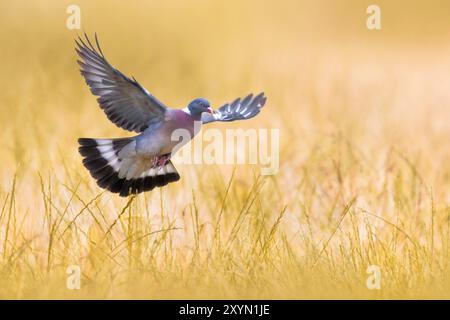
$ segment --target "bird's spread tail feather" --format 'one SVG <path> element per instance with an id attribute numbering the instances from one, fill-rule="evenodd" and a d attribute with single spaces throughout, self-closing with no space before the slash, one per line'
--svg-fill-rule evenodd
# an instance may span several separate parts
<path id="1" fill-rule="evenodd" d="M 179 180 L 180 176 L 171 162 L 172 161 L 163 161 L 145 160 L 134 157 L 128 157 L 124 153 L 124 148 L 134 141 L 133 138 L 109 139 L 100 139 L 80 138 L 78 141 L 80 145 L 79 151 L 83 158 L 83 163 L 99 186 L 119 195 L 124 197 L 131 194 L 135 194 L 150 190 L 156 187 L 160 187 Z M 157 162 L 158 166 L 154 165 Z"/>

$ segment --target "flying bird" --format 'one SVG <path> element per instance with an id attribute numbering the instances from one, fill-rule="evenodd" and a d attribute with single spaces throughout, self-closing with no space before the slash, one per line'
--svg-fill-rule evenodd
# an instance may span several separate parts
<path id="1" fill-rule="evenodd" d="M 257 115 L 266 102 L 266 98 L 263 92 L 255 96 L 251 94 L 242 99 L 239 98 L 213 111 L 205 98 L 198 98 L 189 103 L 185 109 L 173 109 L 168 107 L 152 95 L 133 78 L 129 78 L 109 64 L 102 52 L 96 34 L 94 46 L 85 34 L 85 40 L 79 37 L 76 41 L 76 51 L 80 58 L 77 62 L 80 66 L 80 71 L 93 95 L 97 96 L 98 103 L 110 121 L 121 128 L 138 133 L 138 135 L 129 138 L 103 139 L 81 138 L 78 141 L 80 145 L 79 151 L 83 158 L 83 163 L 99 186 L 123 197 L 147 191 L 179 180 L 180 176 L 170 159 L 173 153 L 189 141 L 172 141 L 172 133 L 177 129 L 183 129 L 190 133 L 191 140 L 197 132 L 195 122 L 202 124 L 217 121 L 231 121 L 249 119 Z"/>

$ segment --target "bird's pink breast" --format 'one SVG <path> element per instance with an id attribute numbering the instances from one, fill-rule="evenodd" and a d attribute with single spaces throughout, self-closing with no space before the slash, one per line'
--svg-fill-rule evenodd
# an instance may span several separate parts
<path id="1" fill-rule="evenodd" d="M 201 123 L 196 124 L 193 118 L 188 114 L 181 110 L 173 110 L 166 119 L 166 122 L 162 131 L 161 135 L 165 136 L 167 140 L 166 141 L 163 153 L 170 153 L 175 148 L 185 144 L 193 138 L 198 131 L 196 127 L 200 128 Z"/>

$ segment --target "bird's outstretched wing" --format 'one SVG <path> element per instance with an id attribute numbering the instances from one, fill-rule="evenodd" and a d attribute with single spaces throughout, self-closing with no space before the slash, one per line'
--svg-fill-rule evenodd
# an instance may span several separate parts
<path id="1" fill-rule="evenodd" d="M 97 49 L 92 45 L 88 37 L 85 34 L 85 41 L 79 37 L 76 41 L 77 46 L 76 51 L 81 59 L 77 61 L 81 67 L 81 73 L 84 77 L 92 93 L 98 97 L 97 101 L 109 119 L 118 126 L 129 131 L 141 132 L 151 125 L 163 121 L 165 112 L 168 108 L 153 96 L 134 79 L 130 79 L 109 64 L 102 52 L 96 35 L 95 38 Z"/>
<path id="2" fill-rule="evenodd" d="M 250 94 L 243 99 L 239 98 L 232 102 L 224 105 L 216 110 L 212 114 L 204 113 L 202 115 L 202 123 L 207 123 L 217 121 L 233 121 L 237 120 L 250 119 L 258 114 L 265 103 L 267 98 L 264 95 L 264 93 L 261 93 L 254 97 L 253 98 L 253 94 Z"/>

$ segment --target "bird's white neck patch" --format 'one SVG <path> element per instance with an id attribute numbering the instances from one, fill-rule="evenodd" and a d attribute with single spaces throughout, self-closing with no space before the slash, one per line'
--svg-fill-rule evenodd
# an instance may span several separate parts
<path id="1" fill-rule="evenodd" d="M 183 107 L 182 111 L 189 115 L 191 115 L 191 113 L 188 107 L 184 108 Z"/>

